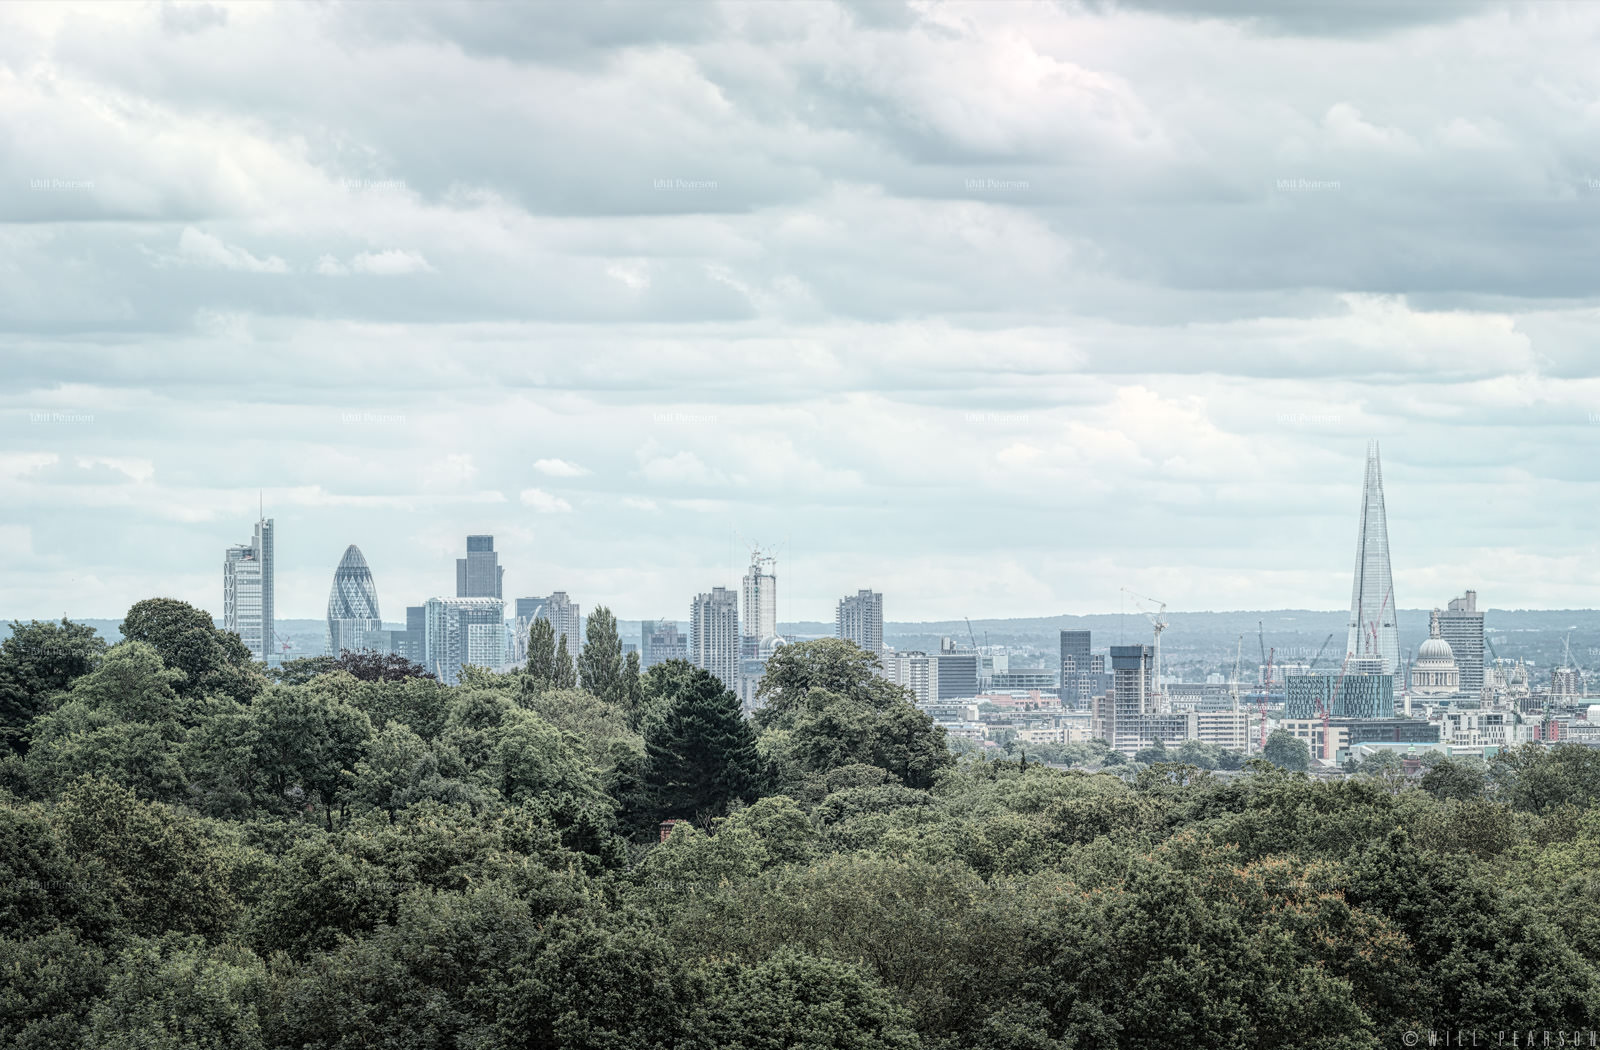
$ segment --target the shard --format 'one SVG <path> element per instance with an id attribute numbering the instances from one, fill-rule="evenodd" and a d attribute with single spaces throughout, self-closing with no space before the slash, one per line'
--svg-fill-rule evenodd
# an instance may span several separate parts
<path id="1" fill-rule="evenodd" d="M 336 656 L 344 649 L 356 652 L 369 647 L 375 639 L 369 637 L 382 629 L 375 584 L 371 571 L 358 547 L 351 543 L 344 554 L 335 572 L 328 605 L 326 644 L 328 654 Z"/>
<path id="2" fill-rule="evenodd" d="M 1354 575 L 1347 649 L 1354 670 L 1358 666 L 1393 674 L 1399 666 L 1399 643 L 1378 443 L 1374 440 L 1368 446 Z"/>

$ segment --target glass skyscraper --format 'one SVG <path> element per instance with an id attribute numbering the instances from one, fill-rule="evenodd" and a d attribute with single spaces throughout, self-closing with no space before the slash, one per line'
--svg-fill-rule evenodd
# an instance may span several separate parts
<path id="1" fill-rule="evenodd" d="M 276 663 L 274 604 L 274 522 L 263 517 L 256 522 L 251 543 L 232 545 L 225 550 L 224 574 L 223 629 L 239 636 L 255 660 Z"/>
<path id="2" fill-rule="evenodd" d="M 355 652 L 370 648 L 388 651 L 391 647 L 391 639 L 383 630 L 374 580 L 369 567 L 358 547 L 352 543 L 347 548 L 335 572 L 328 602 L 325 652 L 336 657 L 344 650 Z"/>
<path id="3" fill-rule="evenodd" d="M 1369 444 L 1365 472 L 1347 644 L 1347 655 L 1378 667 L 1383 674 L 1394 675 L 1399 667 L 1398 629 L 1378 444 L 1375 440 Z"/>

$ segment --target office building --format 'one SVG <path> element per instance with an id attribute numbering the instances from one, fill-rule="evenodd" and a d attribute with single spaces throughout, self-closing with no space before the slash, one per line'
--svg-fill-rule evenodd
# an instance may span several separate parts
<path id="1" fill-rule="evenodd" d="M 342 651 L 359 652 L 366 648 L 389 652 L 393 641 L 383 630 L 374 579 L 367 562 L 357 546 L 352 544 L 347 547 L 334 574 L 328 602 L 324 652 L 337 658 Z"/>
<path id="2" fill-rule="evenodd" d="M 1391 719 L 1395 717 L 1394 675 L 1384 674 L 1344 673 L 1330 674 L 1291 675 L 1285 682 L 1285 718 L 1306 719 L 1320 717 L 1325 707 L 1331 718 L 1368 718 Z"/>
<path id="3" fill-rule="evenodd" d="M 1144 725 L 1144 716 L 1151 714 L 1150 695 L 1153 690 L 1153 647 L 1146 645 L 1122 645 L 1110 647 L 1113 683 L 1111 702 L 1107 724 L 1108 742 L 1117 751 L 1137 751 L 1148 739 Z"/>
<path id="4" fill-rule="evenodd" d="M 1091 654 L 1091 632 L 1087 630 L 1071 631 L 1060 631 L 1060 693 L 1063 703 L 1069 707 L 1081 710 L 1089 709 L 1094 698 L 1105 694 L 1112 686 L 1112 676 L 1106 671 L 1104 654 Z"/>
<path id="5" fill-rule="evenodd" d="M 1393 675 L 1401 669 L 1395 596 L 1393 586 L 1378 443 L 1374 441 L 1369 444 L 1365 471 L 1347 643 L 1347 655 L 1380 660 L 1382 673 Z"/>
<path id="6" fill-rule="evenodd" d="M 1437 614 L 1439 637 L 1449 644 L 1459 675 L 1459 688 L 1461 693 L 1470 697 L 1480 696 L 1484 683 L 1484 613 L 1477 609 L 1477 593 L 1468 589 L 1461 598 L 1450 599 L 1445 610 Z"/>
<path id="7" fill-rule="evenodd" d="M 990 676 L 988 688 L 997 692 L 1018 690 L 1023 691 L 1050 691 L 1056 688 L 1056 676 L 1054 672 L 1044 669 L 1034 668 L 1032 669 L 1017 669 L 995 672 Z"/>
<path id="8" fill-rule="evenodd" d="M 930 699 L 945 701 L 976 696 L 979 690 L 979 658 L 976 652 L 947 649 L 929 659 L 933 666 L 930 670 L 932 684 Z"/>
<path id="9" fill-rule="evenodd" d="M 671 660 L 689 660 L 689 636 L 680 632 L 675 621 L 662 619 L 658 621 L 644 621 L 641 625 L 641 670 Z"/>
<path id="10" fill-rule="evenodd" d="M 864 650 L 881 656 L 883 652 L 883 606 L 881 593 L 864 589 L 858 591 L 856 595 L 843 597 L 838 602 L 836 612 L 836 636 L 850 641 Z"/>
<path id="11" fill-rule="evenodd" d="M 391 636 L 391 647 L 393 652 L 416 664 L 426 667 L 427 663 L 426 642 L 426 606 L 407 606 L 406 611 L 406 630 L 393 632 Z"/>
<path id="12" fill-rule="evenodd" d="M 708 671 L 720 679 L 727 688 L 737 694 L 739 683 L 739 662 L 741 658 L 741 638 L 737 593 L 724 587 L 715 587 L 712 591 L 698 594 L 691 605 L 690 628 L 690 659 L 695 665 Z"/>
<path id="13" fill-rule="evenodd" d="M 1313 759 L 1320 759 L 1326 754 L 1338 761 L 1352 748 L 1364 744 L 1393 745 L 1416 744 L 1421 745 L 1438 744 L 1440 736 L 1440 725 L 1423 719 L 1395 718 L 1331 718 L 1328 725 L 1331 745 L 1325 753 L 1322 718 L 1286 718 L 1280 722 L 1280 728 L 1307 742 Z"/>
<path id="14" fill-rule="evenodd" d="M 262 517 L 256 522 L 251 543 L 229 546 L 225 552 L 224 575 L 223 629 L 237 634 L 251 653 L 253 659 L 275 664 L 281 661 L 275 644 L 274 591 L 274 520 Z"/>
<path id="15" fill-rule="evenodd" d="M 503 568 L 499 565 L 492 535 L 468 535 L 467 540 L 467 556 L 456 560 L 456 597 L 461 598 L 503 598 Z"/>
<path id="16" fill-rule="evenodd" d="M 775 574 L 775 558 L 756 549 L 752 551 L 751 562 L 743 581 L 743 611 L 742 650 L 744 656 L 755 656 L 762 641 L 777 636 L 777 582 Z"/>
<path id="17" fill-rule="evenodd" d="M 507 663 L 507 634 L 504 621 L 504 601 L 490 597 L 456 598 L 430 598 L 425 605 L 424 629 L 425 666 L 441 681 L 453 685 L 459 683 L 461 668 L 469 664 L 496 671 Z"/>
<path id="18" fill-rule="evenodd" d="M 940 699 L 937 686 L 938 660 L 921 651 L 887 652 L 883 657 L 884 676 L 892 682 L 910 691 L 915 703 L 922 704 L 936 702 Z"/>

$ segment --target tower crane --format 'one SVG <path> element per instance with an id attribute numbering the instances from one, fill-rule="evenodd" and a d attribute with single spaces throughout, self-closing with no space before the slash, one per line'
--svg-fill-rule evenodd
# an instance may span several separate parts
<path id="1" fill-rule="evenodd" d="M 1139 594 L 1125 587 L 1121 590 L 1136 599 L 1137 602 L 1147 602 L 1158 606 L 1156 613 L 1152 613 L 1141 605 L 1140 610 L 1150 621 L 1153 627 L 1153 669 L 1154 691 L 1158 696 L 1162 695 L 1161 682 L 1161 635 L 1168 625 L 1165 616 L 1166 603 Z"/>
<path id="2" fill-rule="evenodd" d="M 1267 739 L 1267 707 L 1272 681 L 1272 664 L 1275 653 L 1275 648 L 1269 652 L 1264 643 L 1264 628 L 1262 622 L 1258 620 L 1258 639 L 1261 647 L 1264 671 L 1262 692 L 1259 705 L 1259 740 L 1258 749 L 1264 752 Z"/>
<path id="3" fill-rule="evenodd" d="M 1232 679 L 1232 692 L 1233 710 L 1236 714 L 1239 710 L 1239 674 L 1242 652 L 1242 641 L 1243 637 L 1241 633 L 1236 644 L 1236 657 Z"/>
<path id="4" fill-rule="evenodd" d="M 1335 633 L 1330 633 L 1325 640 L 1310 663 L 1307 668 L 1308 671 L 1314 669 L 1321 660 L 1329 645 L 1335 637 Z"/>
<path id="5" fill-rule="evenodd" d="M 978 651 L 979 647 L 976 641 L 975 635 L 970 622 L 970 618 L 964 617 L 969 634 L 969 639 L 971 640 L 974 651 Z"/>

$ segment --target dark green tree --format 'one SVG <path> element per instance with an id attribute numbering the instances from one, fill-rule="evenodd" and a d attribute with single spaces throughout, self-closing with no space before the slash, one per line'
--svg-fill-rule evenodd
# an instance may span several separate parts
<path id="1" fill-rule="evenodd" d="M 606 606 L 597 606 L 587 619 L 585 637 L 578 660 L 578 674 L 582 688 L 608 702 L 619 704 L 622 700 L 622 653 L 614 616 Z"/>
<path id="2" fill-rule="evenodd" d="M 564 632 L 560 637 L 556 648 L 551 683 L 554 688 L 563 689 L 577 688 L 576 668 L 569 649 L 567 636 Z"/>
<path id="3" fill-rule="evenodd" d="M 528 653 L 526 667 L 527 674 L 539 686 L 545 688 L 553 687 L 557 677 L 556 668 L 556 641 L 553 624 L 547 619 L 541 617 L 535 619 L 529 628 Z"/>
<path id="4" fill-rule="evenodd" d="M 320 675 L 333 671 L 335 664 L 335 658 L 327 655 L 319 655 L 287 660 L 275 667 L 268 668 L 267 675 L 272 681 L 286 685 L 301 685 Z"/>
<path id="5" fill-rule="evenodd" d="M 835 638 L 822 638 L 780 647 L 768 661 L 758 693 L 764 704 L 756 717 L 762 727 L 780 725 L 803 705 L 812 688 L 845 696 L 872 707 L 887 707 L 897 701 L 908 701 L 910 693 L 876 673 L 880 666 L 878 657 L 847 640 Z"/>
<path id="6" fill-rule="evenodd" d="M 1264 758 L 1283 769 L 1295 772 L 1304 772 L 1309 769 L 1310 757 L 1309 748 L 1305 741 L 1282 729 L 1278 729 L 1269 734 L 1263 754 Z"/>
<path id="7" fill-rule="evenodd" d="M 26 752 L 29 738 L 28 724 L 46 709 L 51 695 L 68 687 L 73 681 L 94 670 L 107 649 L 105 641 L 93 628 L 63 619 L 60 623 L 11 621 L 11 635 L 0 645 L 0 751 Z"/>
<path id="8" fill-rule="evenodd" d="M 638 650 L 630 650 L 624 658 L 620 691 L 620 705 L 627 712 L 631 722 L 637 726 L 643 699 L 643 692 L 640 665 L 640 656 Z"/>
<path id="9" fill-rule="evenodd" d="M 753 802 L 760 794 L 760 767 L 754 730 L 742 713 L 737 698 L 711 673 L 681 661 L 669 661 L 683 664 L 672 680 L 677 690 L 666 698 L 659 720 L 648 723 L 645 730 L 646 773 L 645 790 L 654 819 L 673 817 L 691 819 L 722 815 L 735 800 Z"/>
<path id="10" fill-rule="evenodd" d="M 176 599 L 158 598 L 144 600 L 131 607 L 120 628 L 125 641 L 143 641 L 155 648 L 167 667 L 184 672 L 185 678 L 177 687 L 181 695 L 216 693 L 247 702 L 265 687 L 266 679 L 252 663 L 250 652 L 236 634 L 216 629 L 209 613 Z"/>

